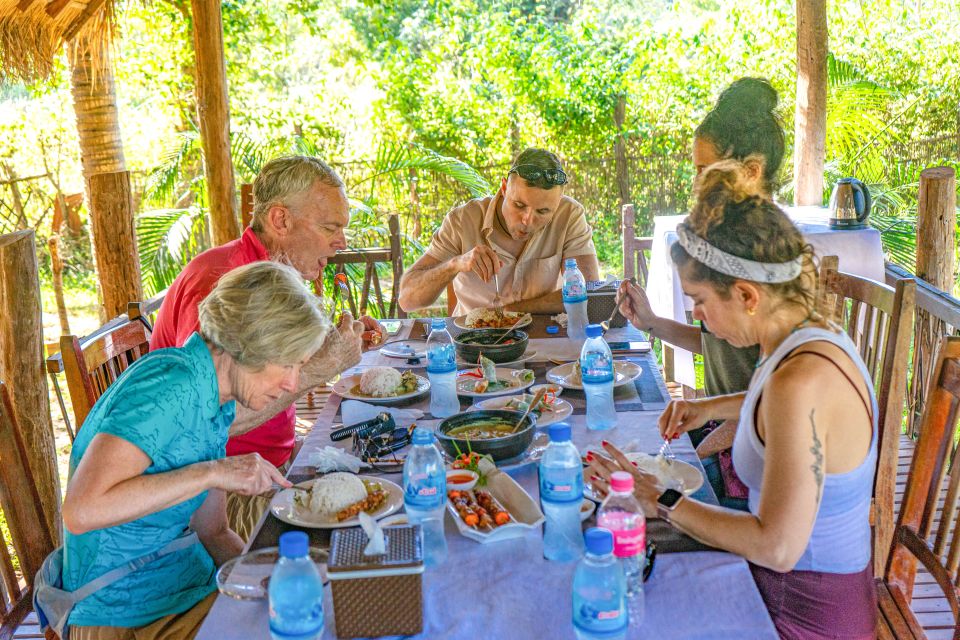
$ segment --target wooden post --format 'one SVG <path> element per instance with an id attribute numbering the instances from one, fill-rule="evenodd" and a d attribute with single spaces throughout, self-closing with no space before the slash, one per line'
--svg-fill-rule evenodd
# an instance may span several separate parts
<path id="1" fill-rule="evenodd" d="M 204 160 L 213 245 L 220 245 L 235 239 L 241 234 L 237 219 L 236 193 L 230 146 L 230 130 L 228 96 L 222 35 L 222 19 L 219 0 L 191 0 L 193 15 L 193 38 L 197 73 L 196 80 L 197 106 Z"/>
<path id="2" fill-rule="evenodd" d="M 41 497 L 41 504 L 53 541 L 60 540 L 59 506 L 61 501 L 56 452 L 44 366 L 44 352 L 38 267 L 33 230 L 24 230 L 0 236 L 0 376 L 11 388 L 13 410 L 28 449 L 29 464 Z"/>
<path id="3" fill-rule="evenodd" d="M 916 276 L 950 295 L 954 294 L 954 239 L 956 219 L 956 177 L 954 168 L 944 166 L 925 169 L 920 174 L 917 228 L 917 253 Z M 911 382 L 911 390 L 920 385 L 922 389 L 931 389 L 935 351 L 945 327 L 943 322 L 931 316 L 924 310 L 917 308 L 914 335 L 913 366 L 914 378 Z M 910 433 L 916 436 L 927 395 L 911 393 L 917 400 L 912 416 L 908 416 Z"/>
<path id="4" fill-rule="evenodd" d="M 134 223 L 130 177 L 125 167 L 109 50 L 98 51 L 96 58 L 100 64 L 95 66 L 89 48 L 92 43 L 73 43 L 69 50 L 72 69 L 71 85 L 81 150 L 81 156 L 90 211 L 91 232 L 100 288 L 103 301 L 103 317 L 107 319 L 126 313 L 128 301 L 143 299 Z"/>
<path id="5" fill-rule="evenodd" d="M 617 98 L 613 117 L 617 132 L 614 148 L 616 175 L 620 204 L 621 208 L 632 202 L 630 196 L 630 189 L 629 170 L 626 152 L 626 145 L 623 135 L 623 126 L 625 121 L 626 103 L 626 94 L 619 94 Z"/>
<path id="6" fill-rule="evenodd" d="M 797 86 L 796 97 L 794 175 L 796 205 L 821 205 L 823 201 L 826 127 L 827 75 L 827 37 L 826 0 L 797 0 Z"/>
<path id="7" fill-rule="evenodd" d="M 51 267 L 54 290 L 61 332 L 61 336 L 71 334 L 68 315 L 65 303 L 63 284 L 63 271 L 64 267 L 61 255 L 59 250 L 60 236 L 59 231 L 52 234 L 47 243 L 51 258 Z"/>

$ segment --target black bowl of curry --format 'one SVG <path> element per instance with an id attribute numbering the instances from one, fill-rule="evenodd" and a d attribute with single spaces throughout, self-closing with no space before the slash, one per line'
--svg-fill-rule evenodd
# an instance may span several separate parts
<path id="1" fill-rule="evenodd" d="M 457 354 L 463 361 L 473 364 L 479 364 L 479 358 L 481 353 L 495 363 L 511 362 L 520 359 L 526 351 L 528 344 L 528 333 L 515 329 L 511 331 L 500 329 L 475 329 L 463 331 L 453 339 Z M 493 344 L 502 338 L 499 344 Z"/>
<path id="2" fill-rule="evenodd" d="M 467 412 L 450 417 L 442 421 L 435 431 L 441 445 L 452 458 L 471 450 L 484 456 L 488 454 L 497 462 L 518 456 L 526 450 L 532 441 L 535 434 L 535 415 L 526 415 L 517 431 L 512 430 L 522 416 L 522 412 L 505 410 L 481 410 Z"/>

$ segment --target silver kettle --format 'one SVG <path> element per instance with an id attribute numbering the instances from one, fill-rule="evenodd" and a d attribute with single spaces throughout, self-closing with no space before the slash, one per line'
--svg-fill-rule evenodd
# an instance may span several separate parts
<path id="1" fill-rule="evenodd" d="M 838 180 L 834 187 L 830 200 L 829 207 L 830 215 L 829 226 L 834 229 L 860 229 L 865 227 L 872 203 L 870 192 L 864 183 L 854 178 L 850 177 Z"/>

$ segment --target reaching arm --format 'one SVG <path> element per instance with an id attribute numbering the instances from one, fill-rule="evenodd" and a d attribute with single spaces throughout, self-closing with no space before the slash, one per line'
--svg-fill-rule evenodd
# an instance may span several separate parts
<path id="1" fill-rule="evenodd" d="M 695 326 L 660 317 L 654 314 L 645 292 L 642 288 L 628 281 L 624 281 L 621 285 L 618 297 L 621 312 L 638 329 L 648 332 L 653 336 L 683 349 L 696 353 L 702 353 L 701 329 Z"/>
<path id="2" fill-rule="evenodd" d="M 257 454 L 252 454 L 196 463 L 172 471 L 144 475 L 152 461 L 143 450 L 123 438 L 101 432 L 94 437 L 71 478 L 64 501 L 62 513 L 65 527 L 76 534 L 126 523 L 159 511 L 194 497 L 207 490 L 216 488 L 252 495 L 266 491 L 275 483 L 284 486 L 291 486 L 276 469 Z"/>
<path id="3" fill-rule="evenodd" d="M 688 431 L 698 428 L 710 420 L 737 420 L 746 393 L 733 394 L 692 400 L 672 400 L 659 418 L 659 429 L 663 438 L 671 438 Z"/>
<path id="4" fill-rule="evenodd" d="M 319 385 L 330 380 L 338 374 L 360 362 L 361 354 L 361 341 L 360 336 L 365 327 L 360 321 L 354 321 L 349 313 L 345 313 L 337 329 L 331 330 L 322 346 L 301 369 L 300 380 L 295 393 L 285 393 L 269 404 L 263 410 L 255 411 L 237 405 L 236 418 L 230 428 L 230 437 L 243 434 L 262 424 L 271 418 Z"/>
<path id="5" fill-rule="evenodd" d="M 434 302 L 445 288 L 459 273 L 476 272 L 483 281 L 488 282 L 502 265 L 500 259 L 490 247 L 485 245 L 478 245 L 466 253 L 442 262 L 428 254 L 421 256 L 404 274 L 400 286 L 399 305 L 405 311 L 414 311 L 428 306 Z"/>
<path id="6" fill-rule="evenodd" d="M 515 301 L 505 305 L 506 310 L 533 313 L 558 313 L 563 311 L 563 305 L 562 290 L 558 289 L 537 297 Z M 597 257 L 593 253 L 584 255 L 574 256 L 582 273 L 587 281 L 595 281 L 600 279 L 600 269 Z"/>
<path id="7" fill-rule="evenodd" d="M 196 531 L 202 543 L 218 567 L 242 552 L 243 546 L 243 540 L 229 527 L 226 508 L 226 494 L 217 488 L 209 491 L 207 496 L 200 508 L 195 512 L 191 520 L 191 528 Z"/>

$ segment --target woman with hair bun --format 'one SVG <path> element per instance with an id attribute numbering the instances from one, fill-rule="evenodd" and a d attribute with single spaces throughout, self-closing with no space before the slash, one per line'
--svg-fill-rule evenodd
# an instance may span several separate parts
<path id="1" fill-rule="evenodd" d="M 762 356 L 746 393 L 670 403 L 659 421 L 664 439 L 691 430 L 709 419 L 740 419 L 732 452 L 737 471 L 749 489 L 749 513 L 706 504 L 663 488 L 655 477 L 638 471 L 613 445 L 604 445 L 607 456 L 593 455 L 590 469 L 594 486 L 603 491 L 612 472 L 623 470 L 635 476 L 635 495 L 648 516 L 660 516 L 691 536 L 711 546 L 739 554 L 748 560 L 762 596 L 781 638 L 874 638 L 876 603 L 872 572 L 869 515 L 877 452 L 877 408 L 869 373 L 848 336 L 815 312 L 814 299 L 817 278 L 810 247 L 790 220 L 771 200 L 754 194 L 749 171 L 735 161 L 724 161 L 708 167 L 698 179 L 697 201 L 686 222 L 677 227 L 679 240 L 670 250 L 686 294 L 694 300 L 693 316 L 709 325 L 716 336 L 739 348 L 759 344 Z"/>
<path id="2" fill-rule="evenodd" d="M 775 188 L 784 153 L 784 135 L 776 110 L 779 95 L 767 80 L 745 76 L 735 81 L 722 91 L 715 105 L 694 132 L 692 159 L 698 176 L 710 165 L 724 159 L 741 161 L 743 188 L 769 199 Z M 621 310 L 634 326 L 660 339 L 692 352 L 704 354 L 704 390 L 707 396 L 741 393 L 747 388 L 759 354 L 755 344 L 738 348 L 717 337 L 707 325 L 696 326 L 656 316 L 643 289 L 625 281 L 620 290 Z M 746 490 L 733 470 L 729 453 L 736 427 L 732 422 L 723 427 L 718 423 L 699 424 L 689 434 L 703 461 L 712 485 L 722 504 L 735 508 L 746 509 Z M 709 434 L 710 442 L 702 442 Z"/>

